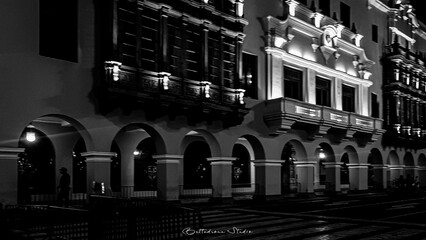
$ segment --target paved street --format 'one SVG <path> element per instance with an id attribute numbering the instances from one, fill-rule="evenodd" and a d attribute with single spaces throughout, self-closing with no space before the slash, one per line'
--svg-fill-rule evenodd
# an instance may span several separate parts
<path id="1" fill-rule="evenodd" d="M 379 194 L 361 194 L 359 195 L 328 197 L 318 197 L 310 199 L 289 199 L 264 203 L 256 203 L 245 201 L 226 206 L 218 206 L 212 207 L 202 206 L 204 229 L 190 234 L 201 234 L 207 239 L 257 239 L 261 240 L 272 239 L 357 239 L 426 239 L 426 199 L 422 194 L 409 197 L 403 197 L 395 195 Z"/>

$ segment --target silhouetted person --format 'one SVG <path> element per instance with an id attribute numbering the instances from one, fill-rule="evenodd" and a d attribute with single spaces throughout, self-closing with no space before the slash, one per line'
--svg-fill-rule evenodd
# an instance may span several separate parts
<path id="1" fill-rule="evenodd" d="M 60 206 L 63 206 L 68 207 L 69 203 L 69 199 L 70 183 L 70 176 L 67 172 L 67 169 L 63 167 L 59 169 L 59 170 L 62 175 L 59 182 L 58 191 L 59 189 L 58 196 L 58 202 Z"/>

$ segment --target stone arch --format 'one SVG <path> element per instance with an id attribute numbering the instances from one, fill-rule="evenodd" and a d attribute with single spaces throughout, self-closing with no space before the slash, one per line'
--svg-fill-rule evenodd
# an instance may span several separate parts
<path id="1" fill-rule="evenodd" d="M 187 133 L 182 140 L 181 145 L 180 143 L 181 152 L 184 153 L 188 145 L 195 139 L 202 140 L 200 141 L 205 141 L 208 145 L 210 149 L 212 158 L 213 157 L 220 157 L 221 155 L 221 149 L 219 144 L 216 138 L 209 132 L 205 130 L 200 129 L 196 130 L 193 130 Z"/>
<path id="2" fill-rule="evenodd" d="M 406 166 L 412 166 L 416 165 L 414 163 L 414 158 L 411 152 L 406 152 L 403 158 L 403 164 Z"/>
<path id="3" fill-rule="evenodd" d="M 368 169 L 368 188 L 373 189 L 382 189 L 386 188 L 386 184 L 387 172 L 386 168 L 384 164 L 381 152 L 376 148 L 374 148 L 369 151 L 371 152 L 369 153 L 367 163 L 369 164 Z"/>
<path id="4" fill-rule="evenodd" d="M 368 159 L 368 163 L 371 164 L 383 164 L 383 160 L 381 152 L 376 148 L 372 148 L 374 149 L 371 149 Z"/>
<path id="5" fill-rule="evenodd" d="M 390 165 L 400 165 L 400 161 L 398 156 L 395 150 L 391 150 L 389 154 L 387 159 L 387 163 Z"/>
<path id="6" fill-rule="evenodd" d="M 422 153 L 423 154 L 420 154 L 418 158 L 418 162 L 417 165 L 422 167 L 426 167 L 426 155 Z"/>
<path id="7" fill-rule="evenodd" d="M 77 156 L 74 152 L 76 145 L 81 145 L 80 149 L 85 149 L 88 145 L 93 144 L 92 138 L 84 126 L 78 121 L 68 116 L 57 114 L 47 114 L 38 117 L 29 122 L 28 126 L 21 132 L 20 145 L 22 144 L 23 138 L 32 129 L 43 132 L 53 145 L 54 153 L 54 163 L 52 163 L 54 170 L 52 171 L 53 177 L 53 185 L 58 185 L 61 174 L 57 174 L 59 168 L 66 167 L 71 177 L 71 192 L 74 193 L 74 188 L 73 184 L 76 184 L 75 180 L 82 174 L 86 175 L 86 171 L 84 168 L 81 173 L 76 175 L 74 173 L 75 164 Z M 54 194 L 51 196 L 44 196 L 40 198 L 49 197 L 55 198 Z M 84 162 L 81 157 L 80 155 L 80 162 Z M 77 192 L 85 191 L 80 189 Z M 85 185 L 85 182 L 80 185 Z"/>
<path id="8" fill-rule="evenodd" d="M 113 189 L 115 191 L 120 191 L 131 196 L 143 193 L 136 193 L 135 190 L 154 190 L 151 188 L 156 188 L 156 162 L 153 158 L 153 155 L 159 155 L 167 153 L 165 141 L 164 140 L 160 133 L 152 127 L 143 123 L 132 123 L 122 127 L 116 134 L 111 145 L 111 152 L 115 152 L 117 156 L 112 158 L 111 171 L 111 177 Z M 145 182 L 149 180 L 153 183 L 150 188 L 145 187 Z M 140 151 L 140 154 L 136 154 L 139 148 L 144 149 L 148 147 L 149 149 L 145 151 Z M 150 163 L 145 163 L 147 160 L 148 158 Z"/>
<path id="9" fill-rule="evenodd" d="M 349 145 L 344 148 L 345 153 L 348 155 L 348 163 L 352 164 L 356 164 L 359 163 L 359 159 L 358 154 L 356 150 L 353 146 Z"/>

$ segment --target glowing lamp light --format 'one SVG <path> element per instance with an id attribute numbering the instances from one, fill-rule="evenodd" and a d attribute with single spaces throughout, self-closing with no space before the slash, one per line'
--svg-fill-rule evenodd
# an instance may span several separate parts
<path id="1" fill-rule="evenodd" d="M 240 0 L 236 2 L 236 13 L 238 17 L 242 17 L 243 15 L 243 9 L 244 7 L 243 0 Z"/>
<path id="2" fill-rule="evenodd" d="M 141 154 L 141 152 L 137 150 L 136 149 L 133 153 L 134 156 L 137 156 Z"/>
<path id="3" fill-rule="evenodd" d="M 319 159 L 323 160 L 324 158 L 325 160 L 326 156 L 323 150 L 324 149 L 320 149 L 319 155 Z"/>
<path id="4" fill-rule="evenodd" d="M 298 2 L 292 0 L 288 0 L 287 3 L 289 6 L 289 12 L 290 16 L 295 16 L 296 10 L 296 8 L 298 4 Z"/>
<path id="5" fill-rule="evenodd" d="M 201 83 L 202 87 L 202 91 L 204 94 L 204 96 L 207 100 L 208 99 L 211 97 L 210 94 L 210 85 L 211 83 L 207 81 L 202 81 Z"/>
<path id="6" fill-rule="evenodd" d="M 283 37 L 279 36 L 274 36 L 274 46 L 278 48 L 281 48 L 285 42 L 286 41 Z"/>
<path id="7" fill-rule="evenodd" d="M 239 104 L 243 104 L 245 103 L 244 100 L 244 94 L 245 90 L 243 89 L 236 89 L 236 102 L 237 100 Z"/>
<path id="8" fill-rule="evenodd" d="M 36 141 L 36 136 L 34 130 L 35 127 L 31 124 L 28 127 L 27 125 L 28 131 L 27 129 L 26 135 L 25 137 L 27 141 L 31 143 L 32 142 Z"/>
<path id="9" fill-rule="evenodd" d="M 169 79 L 170 81 L 169 76 L 170 78 L 171 74 L 166 72 L 162 72 L 158 75 L 160 75 L 160 84 L 162 85 L 163 89 L 164 90 L 168 90 L 169 88 Z"/>
<path id="10" fill-rule="evenodd" d="M 105 69 L 112 75 L 113 81 L 118 81 L 119 79 L 120 67 L 122 64 L 121 62 L 113 61 L 106 61 L 105 64 Z"/>

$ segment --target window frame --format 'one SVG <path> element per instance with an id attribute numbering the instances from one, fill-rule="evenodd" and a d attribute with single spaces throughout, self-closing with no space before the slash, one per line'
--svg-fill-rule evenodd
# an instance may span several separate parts
<path id="1" fill-rule="evenodd" d="M 293 99 L 301 101 L 303 101 L 303 88 L 305 73 L 306 72 L 302 69 L 288 65 L 284 65 L 283 68 L 283 75 L 284 97 Z M 300 78 L 296 82 L 295 78 L 287 78 L 286 69 L 288 69 L 292 71 L 300 73 Z M 297 91 L 292 91 L 288 92 L 291 94 L 285 94 L 289 91 L 288 89 L 289 83 L 296 83 L 298 84 Z M 293 90 L 294 86 L 294 85 L 290 85 L 291 86 Z M 294 93 L 295 94 L 297 95 L 295 97 Z"/>

